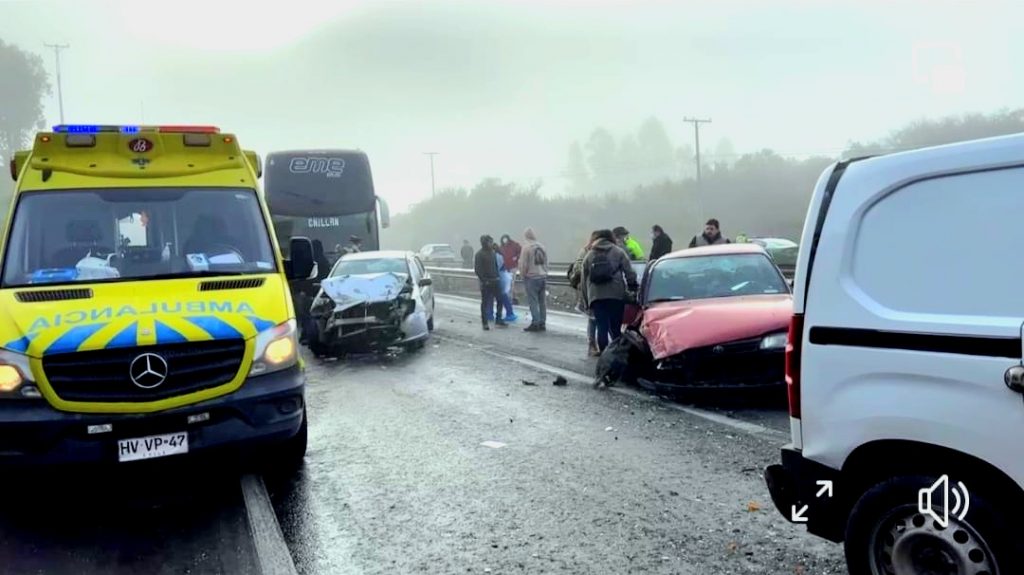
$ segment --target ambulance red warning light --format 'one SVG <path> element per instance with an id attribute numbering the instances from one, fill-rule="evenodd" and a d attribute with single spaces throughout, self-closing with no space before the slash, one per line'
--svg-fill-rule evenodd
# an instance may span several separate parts
<path id="1" fill-rule="evenodd" d="M 220 133 L 220 129 L 216 126 L 202 125 L 161 125 L 156 127 L 158 132 L 165 133 L 191 133 L 214 134 Z"/>

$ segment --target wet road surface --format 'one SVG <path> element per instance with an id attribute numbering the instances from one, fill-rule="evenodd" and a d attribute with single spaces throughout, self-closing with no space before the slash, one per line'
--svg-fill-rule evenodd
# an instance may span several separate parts
<path id="1" fill-rule="evenodd" d="M 760 472 L 777 458 L 779 440 L 745 433 L 648 399 L 599 391 L 577 381 L 555 388 L 552 373 L 495 354 L 521 355 L 568 369 L 585 372 L 584 333 L 573 333 L 569 317 L 563 331 L 549 319 L 549 333 L 535 336 L 517 330 L 482 332 L 471 310 L 446 298 L 439 302 L 436 339 L 423 351 L 408 355 L 310 362 L 308 398 L 311 422 L 310 450 L 304 472 L 290 481 L 268 484 L 285 538 L 300 573 L 663 573 L 706 574 L 845 573 L 839 547 L 810 536 L 782 519 L 769 501 Z"/>
<path id="2" fill-rule="evenodd" d="M 812 537 L 785 521 L 773 508 L 760 475 L 764 466 L 777 460 L 786 425 L 785 413 L 777 408 L 700 406 L 691 409 L 635 391 L 597 391 L 586 384 L 594 362 L 584 357 L 585 331 L 580 317 L 551 316 L 548 334 L 523 334 L 520 328 L 481 332 L 472 301 L 439 297 L 436 337 L 419 353 L 308 361 L 310 445 L 304 468 L 292 478 L 266 477 L 269 502 L 262 513 L 242 485 L 264 485 L 239 466 L 168 460 L 150 466 L 64 473 L 35 479 L 0 477 L 0 573 L 257 573 L 298 572 L 303 574 L 440 573 L 536 573 L 845 574 L 839 547 Z M 279 538 L 287 569 L 268 568 L 266 541 Z M 552 386 L 555 371 L 569 375 L 567 387 Z"/>
<path id="3" fill-rule="evenodd" d="M 166 465 L 123 467 L 104 470 L 71 470 L 35 477 L 4 477 L 0 513 L 0 573 L 23 574 L 116 574 L 257 573 L 257 564 L 239 488 L 238 468 L 204 465 L 182 465 L 168 460 Z"/>

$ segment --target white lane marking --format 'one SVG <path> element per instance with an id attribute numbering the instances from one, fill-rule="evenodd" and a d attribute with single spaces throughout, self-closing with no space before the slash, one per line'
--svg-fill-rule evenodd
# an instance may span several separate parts
<path id="1" fill-rule="evenodd" d="M 607 390 L 626 396 L 646 401 L 655 402 L 674 410 L 679 411 L 753 435 L 760 435 L 768 437 L 773 440 L 785 442 L 789 436 L 783 432 L 750 422 L 744 421 L 700 408 L 685 406 L 662 400 L 658 397 L 629 388 L 617 387 L 611 387 Z M 475 348 L 490 355 L 508 360 L 542 371 L 562 376 L 571 381 L 592 385 L 595 377 L 589 376 L 533 360 L 491 350 L 484 346 L 476 345 Z M 441 339 L 452 341 L 459 341 L 455 338 L 435 335 Z"/>
<path id="2" fill-rule="evenodd" d="M 241 477 L 241 486 L 251 534 L 261 575 L 297 575 L 295 564 L 286 544 L 279 524 L 264 483 L 260 475 L 246 474 Z"/>
<path id="3" fill-rule="evenodd" d="M 507 444 L 501 442 L 488 440 L 481 443 L 480 445 L 486 447 L 494 449 L 499 449 L 505 447 Z"/>

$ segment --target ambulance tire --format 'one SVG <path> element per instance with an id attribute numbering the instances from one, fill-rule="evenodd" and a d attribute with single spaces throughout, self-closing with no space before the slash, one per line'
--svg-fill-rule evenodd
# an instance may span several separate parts
<path id="1" fill-rule="evenodd" d="M 305 407 L 302 414 L 302 423 L 297 433 L 276 447 L 272 459 L 271 470 L 278 472 L 287 472 L 296 470 L 302 467 L 307 449 L 308 433 L 308 422 Z"/>

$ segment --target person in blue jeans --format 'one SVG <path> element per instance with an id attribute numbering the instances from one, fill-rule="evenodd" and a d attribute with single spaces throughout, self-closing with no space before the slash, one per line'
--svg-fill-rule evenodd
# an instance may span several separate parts
<path id="1" fill-rule="evenodd" d="M 548 273 L 548 260 L 546 250 L 542 244 L 538 242 L 535 232 L 530 227 L 524 231 L 525 242 L 519 262 L 519 271 L 524 280 L 524 284 L 531 313 L 531 324 L 523 331 L 530 332 L 546 332 L 546 281 Z"/>
<path id="2" fill-rule="evenodd" d="M 637 290 L 637 276 L 630 262 L 629 255 L 617 245 L 612 231 L 607 229 L 596 232 L 596 238 L 583 261 L 581 286 L 585 286 L 587 302 L 596 320 L 598 349 L 603 352 L 610 342 L 620 337 L 627 290 Z"/>
<path id="3" fill-rule="evenodd" d="M 514 311 L 511 295 L 513 277 L 513 273 L 506 268 L 504 256 L 501 252 L 496 250 L 496 256 L 499 273 L 500 285 L 500 293 L 496 303 L 494 318 L 495 317 L 502 321 L 503 310 L 504 312 L 504 322 L 515 322 L 518 318 Z"/>

